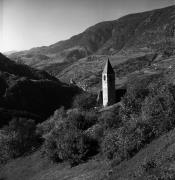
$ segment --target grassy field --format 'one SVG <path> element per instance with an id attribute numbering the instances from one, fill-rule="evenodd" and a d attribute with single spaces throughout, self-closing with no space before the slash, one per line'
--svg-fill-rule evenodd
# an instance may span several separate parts
<path id="1" fill-rule="evenodd" d="M 40 151 L 38 151 L 33 154 L 28 156 L 17 159 L 6 164 L 0 171 L 0 180 L 95 180 L 104 179 L 109 169 L 109 165 L 106 161 L 102 160 L 89 160 L 88 162 L 84 163 L 72 168 L 66 163 L 60 164 L 56 164 L 52 163 L 45 158 L 43 158 Z"/>

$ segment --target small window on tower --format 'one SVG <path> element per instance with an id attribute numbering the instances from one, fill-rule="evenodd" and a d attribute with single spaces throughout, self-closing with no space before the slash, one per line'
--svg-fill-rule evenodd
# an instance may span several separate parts
<path id="1" fill-rule="evenodd" d="M 106 80 L 106 76 L 104 74 L 104 82 Z"/>

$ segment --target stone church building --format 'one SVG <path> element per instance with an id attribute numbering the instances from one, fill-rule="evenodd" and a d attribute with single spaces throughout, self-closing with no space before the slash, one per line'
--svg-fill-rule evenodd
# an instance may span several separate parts
<path id="1" fill-rule="evenodd" d="M 110 59 L 108 59 L 105 66 L 103 71 L 102 74 L 102 90 L 99 95 L 98 100 L 98 102 L 102 100 L 102 103 L 104 107 L 112 105 L 120 101 L 121 97 L 126 93 L 126 89 L 115 89 L 115 73 L 111 64 L 109 60 Z"/>
<path id="2" fill-rule="evenodd" d="M 108 59 L 105 66 L 103 71 L 102 74 L 102 84 L 103 100 L 103 106 L 105 107 L 110 105 L 115 104 L 116 100 L 115 102 L 115 73 L 110 63 L 109 59 Z"/>

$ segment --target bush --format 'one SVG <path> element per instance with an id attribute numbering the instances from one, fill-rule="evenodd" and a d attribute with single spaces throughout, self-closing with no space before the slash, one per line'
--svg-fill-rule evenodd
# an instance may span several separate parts
<path id="1" fill-rule="evenodd" d="M 125 157 L 126 159 L 126 149 L 124 148 L 125 144 L 125 143 L 122 130 L 124 129 L 117 129 L 119 130 L 115 130 L 111 132 L 108 132 L 102 144 L 102 151 L 106 158 L 110 160 L 114 159 L 114 158 L 118 160 L 119 162 L 123 160 Z"/>
<path id="2" fill-rule="evenodd" d="M 127 122 L 128 120 L 133 118 L 135 116 L 142 116 L 143 120 L 162 118 L 167 119 L 167 117 L 174 117 L 174 111 L 175 107 L 174 96 L 175 98 L 174 91 L 174 87 L 171 85 L 166 83 L 162 77 L 151 77 L 153 78 L 148 78 L 142 81 L 138 81 L 136 80 L 135 79 L 136 83 L 134 83 L 128 88 L 127 93 L 123 99 L 122 100 L 122 107 L 120 110 L 120 117 L 121 115 L 123 121 Z"/>
<path id="3" fill-rule="evenodd" d="M 130 120 L 121 127 L 117 129 L 115 129 L 108 131 L 107 132 L 103 142 L 102 143 L 102 151 L 106 158 L 111 160 L 115 160 L 115 164 L 117 164 L 122 161 L 122 160 L 127 159 L 133 156 L 147 143 L 148 143 L 151 138 L 151 134 L 150 133 L 152 130 L 151 126 L 143 121 L 137 117 L 134 118 Z"/>
<path id="4" fill-rule="evenodd" d="M 128 157 L 131 157 L 135 155 L 140 149 L 144 147 L 144 145 L 150 142 L 153 138 L 153 134 L 151 133 L 153 129 L 152 128 L 150 124 L 144 121 L 139 117 L 134 117 L 128 121 L 124 126 L 125 138 L 126 138 L 128 143 L 127 142 L 127 147 Z"/>
<path id="5" fill-rule="evenodd" d="M 98 141 L 99 143 L 100 144 L 103 140 L 105 131 L 104 130 L 103 126 L 100 124 L 98 123 L 94 125 L 90 128 L 85 131 L 85 134 L 90 137 Z"/>
<path id="6" fill-rule="evenodd" d="M 93 111 L 88 111 L 84 112 L 86 111 L 81 112 L 79 111 L 75 111 L 77 112 L 72 112 L 68 115 L 67 120 L 67 121 L 70 125 L 72 127 L 76 128 L 80 130 L 86 130 L 96 123 L 97 121 L 97 114 Z"/>
<path id="7" fill-rule="evenodd" d="M 47 156 L 56 162 L 64 161 L 68 161 L 71 165 L 72 166 L 76 165 L 86 160 L 90 157 L 96 154 L 98 149 L 98 145 L 96 141 L 85 135 L 80 131 L 75 129 L 67 129 L 67 127 L 62 128 L 62 130 L 58 129 L 56 129 L 48 136 L 47 137 L 44 145 Z"/>
<path id="8" fill-rule="evenodd" d="M 142 103 L 147 96 L 148 96 L 149 92 L 148 85 L 152 82 L 155 77 L 154 76 L 148 77 L 137 77 L 137 78 L 134 76 L 129 79 L 127 87 L 127 92 L 124 97 L 123 96 L 121 103 L 122 101 L 122 107 L 120 110 L 120 116 L 124 119 L 122 120 L 128 121 L 128 119 L 132 118 L 132 115 L 139 115 L 142 107 Z"/>
<path id="9" fill-rule="evenodd" d="M 94 139 L 89 136 L 86 135 L 84 131 L 91 127 L 92 126 L 97 122 L 97 117 L 96 112 L 92 111 L 85 111 L 81 112 L 78 110 L 67 111 L 67 113 L 61 109 L 58 109 L 54 114 L 47 122 L 48 123 L 42 123 L 39 127 L 40 132 L 43 132 L 43 137 L 45 138 L 44 147 L 44 151 L 47 156 L 54 162 L 69 161 L 72 166 L 77 164 L 88 159 L 88 158 L 97 153 L 98 149 L 98 142 Z"/>
<path id="10" fill-rule="evenodd" d="M 31 150 L 39 145 L 41 140 L 39 136 L 37 135 L 35 130 L 36 130 L 35 122 L 34 121 L 29 119 L 20 118 L 18 119 L 14 119 L 10 122 L 8 126 L 4 128 L 3 133 L 1 136 L 0 143 L 0 153 L 1 157 L 0 158 L 5 160 L 18 157 Z"/>
<path id="11" fill-rule="evenodd" d="M 45 121 L 37 125 L 37 133 L 42 136 L 46 135 L 47 134 L 52 130 L 56 127 L 54 126 L 60 126 L 60 124 L 64 123 L 66 120 L 67 116 L 66 109 L 65 111 L 64 107 L 60 107 L 62 108 L 57 109 L 51 117 Z"/>
<path id="12" fill-rule="evenodd" d="M 9 159 L 11 158 L 10 144 L 12 143 L 9 143 L 13 141 L 13 137 L 10 137 L 6 135 L 1 132 L 0 137 L 1 135 L 0 140 L 0 164 L 3 163 L 4 163 Z"/>
<path id="13" fill-rule="evenodd" d="M 95 107 L 97 102 L 96 101 L 97 96 L 93 94 L 87 93 L 83 93 L 81 94 L 76 96 L 73 103 L 73 107 L 83 110 L 87 110 L 91 109 Z"/>
<path id="14" fill-rule="evenodd" d="M 102 150 L 105 156 L 109 159 L 114 159 L 118 162 L 126 158 L 129 158 L 136 154 L 136 153 L 148 143 L 150 143 L 153 139 L 170 130 L 175 127 L 175 97 L 174 88 L 171 84 L 167 84 L 161 77 L 156 77 L 152 78 L 149 78 L 144 81 L 137 81 L 128 87 L 126 96 L 122 100 L 122 105 L 119 112 L 119 119 L 121 119 L 121 123 L 113 127 L 116 117 L 113 113 L 105 112 L 102 117 L 105 116 L 103 121 L 107 129 L 106 135 L 102 144 Z M 108 132 L 112 126 L 113 132 Z"/>
<path id="15" fill-rule="evenodd" d="M 105 129 L 117 128 L 121 126 L 121 120 L 118 114 L 118 110 L 116 109 L 112 109 L 114 110 L 102 112 L 99 118 L 98 119 L 99 122 L 104 128 Z"/>

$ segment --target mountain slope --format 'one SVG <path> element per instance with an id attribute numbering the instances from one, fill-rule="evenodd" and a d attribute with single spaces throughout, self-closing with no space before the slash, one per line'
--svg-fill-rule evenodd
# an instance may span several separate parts
<path id="1" fill-rule="evenodd" d="M 165 8 L 142 13 L 133 14 L 125 16 L 117 20 L 113 21 L 102 22 L 91 27 L 86 30 L 80 34 L 72 37 L 65 41 L 61 41 L 50 46 L 41 47 L 32 49 L 28 51 L 13 53 L 10 57 L 15 60 L 21 60 L 25 63 L 31 65 L 35 67 L 41 68 L 52 63 L 69 61 L 69 62 L 77 60 L 92 54 L 115 54 L 121 52 L 121 53 L 140 52 L 150 52 L 160 50 L 162 50 L 162 43 L 166 43 L 167 39 L 172 40 L 175 36 L 174 24 L 175 20 L 175 6 L 172 6 Z"/>
<path id="2" fill-rule="evenodd" d="M 91 90 L 99 90 L 101 83 L 101 72 L 107 58 L 110 58 L 112 65 L 116 68 L 121 63 L 132 61 L 136 58 L 141 59 L 152 54 L 166 58 L 175 54 L 175 6 L 172 6 L 146 12 L 133 14 L 122 17 L 118 20 L 103 22 L 90 27 L 80 34 L 72 37 L 70 39 L 56 43 L 50 46 L 34 48 L 28 51 L 24 51 L 11 54 L 10 56 L 13 60 L 24 63 L 36 68 L 44 70 L 55 76 L 64 82 L 68 83 L 72 78 L 79 86 L 88 88 Z M 127 73 L 126 76 L 120 77 L 116 77 L 116 84 L 120 84 L 126 80 Z M 145 66 L 140 66 L 143 68 L 154 65 L 155 61 L 153 61 Z M 137 71 L 142 69 L 137 68 Z"/>
<path id="3" fill-rule="evenodd" d="M 16 63 L 8 58 L 2 54 L 0 52 L 0 71 L 6 72 L 10 74 L 16 75 L 17 76 L 26 77 L 32 79 L 38 80 L 41 79 L 56 80 L 58 80 L 44 71 L 39 70 L 35 69 L 32 68 L 23 64 Z"/>
<path id="4" fill-rule="evenodd" d="M 19 117 L 23 117 L 35 119 L 37 122 L 44 120 L 54 112 L 58 108 L 61 106 L 67 107 L 71 106 L 73 97 L 80 91 L 77 87 L 68 85 L 59 81 L 58 79 L 50 75 L 44 71 L 38 70 L 35 69 L 23 64 L 19 64 L 12 61 L 4 56 L 5 55 L 0 54 L 0 127 L 8 123 L 12 118 Z"/>

